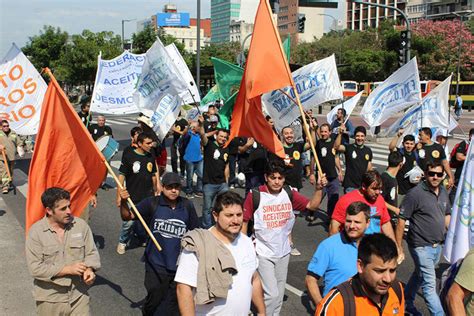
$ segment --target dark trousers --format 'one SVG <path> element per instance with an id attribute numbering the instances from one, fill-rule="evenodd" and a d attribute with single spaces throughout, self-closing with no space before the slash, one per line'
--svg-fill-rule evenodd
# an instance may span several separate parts
<path id="1" fill-rule="evenodd" d="M 159 273 L 155 272 L 148 264 L 145 273 L 145 279 L 144 284 L 147 291 L 147 295 L 142 309 L 142 314 L 145 316 L 153 316 L 158 309 L 161 311 L 157 315 L 179 315 L 179 310 L 176 292 L 176 284 L 174 281 L 175 274 Z"/>
<path id="2" fill-rule="evenodd" d="M 171 160 L 172 172 L 174 173 L 178 173 L 178 160 L 179 158 L 179 163 L 180 173 L 183 177 L 185 173 L 185 161 L 183 158 L 183 154 L 181 153 L 180 152 L 178 157 L 177 141 L 171 144 L 171 149 L 170 147 L 171 155 Z"/>
<path id="3" fill-rule="evenodd" d="M 229 157 L 229 187 L 232 183 L 233 185 L 236 181 L 235 182 L 236 171 L 237 155 L 230 154 Z"/>
<path id="4" fill-rule="evenodd" d="M 324 189 L 323 188 L 323 193 L 328 196 L 327 207 L 327 213 L 330 220 L 336 204 L 339 199 L 339 191 L 340 185 L 338 177 L 333 179 L 328 179 L 328 183 Z"/>

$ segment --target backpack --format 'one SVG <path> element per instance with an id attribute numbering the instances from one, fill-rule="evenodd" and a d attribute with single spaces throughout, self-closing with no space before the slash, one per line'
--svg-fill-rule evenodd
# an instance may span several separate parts
<path id="1" fill-rule="evenodd" d="M 184 135 L 181 136 L 178 140 L 177 145 L 178 151 L 184 155 L 186 149 L 190 141 L 191 137 L 191 135 L 189 135 L 189 132 Z"/>
<path id="2" fill-rule="evenodd" d="M 446 302 L 446 298 L 449 290 L 454 282 L 458 272 L 461 266 L 463 259 L 456 261 L 456 263 L 452 264 L 449 268 L 444 271 L 441 277 L 440 287 L 439 290 L 439 294 L 440 300 L 444 310 L 448 311 L 447 305 Z"/>
<path id="3" fill-rule="evenodd" d="M 450 154 L 449 160 L 449 164 L 451 168 L 458 168 L 462 166 L 463 162 L 458 161 L 456 158 L 456 154 L 459 147 L 463 142 L 459 142 L 461 143 L 456 144 L 452 150 Z M 466 143 L 465 147 L 465 151 L 464 154 L 467 154 L 469 144 Z"/>
<path id="4" fill-rule="evenodd" d="M 351 281 L 347 281 L 342 283 L 335 287 L 341 294 L 343 299 L 344 311 L 344 316 L 356 316 L 356 308 L 355 301 L 354 292 L 352 288 Z M 392 284 L 391 288 L 393 289 L 398 298 L 400 305 L 402 301 L 402 291 L 400 283 L 397 279 Z"/>

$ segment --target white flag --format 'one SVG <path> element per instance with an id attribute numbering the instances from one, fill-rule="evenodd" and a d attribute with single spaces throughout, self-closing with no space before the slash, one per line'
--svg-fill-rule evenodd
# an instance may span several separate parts
<path id="1" fill-rule="evenodd" d="M 363 93 L 363 90 L 356 95 L 342 104 L 336 105 L 327 115 L 327 120 L 328 124 L 332 124 L 336 117 L 337 111 L 344 106 L 344 110 L 346 111 L 346 122 L 348 119 L 355 107 L 358 103 Z"/>
<path id="2" fill-rule="evenodd" d="M 468 251 L 474 247 L 474 232 L 473 228 L 474 222 L 474 154 L 473 137 L 470 141 L 470 145 L 463 168 L 460 180 L 457 189 L 454 204 L 452 209 L 451 218 L 445 242 L 444 253 L 446 260 L 452 264 L 465 257 Z"/>
<path id="3" fill-rule="evenodd" d="M 134 95 L 134 100 L 139 109 L 147 109 L 155 111 L 164 97 L 177 96 L 187 91 L 187 86 L 171 58 L 164 47 L 159 38 L 157 39 L 150 49 L 147 51 L 144 64 L 143 63 L 142 73 L 138 81 Z M 180 100 L 180 105 L 183 103 Z"/>
<path id="4" fill-rule="evenodd" d="M 431 127 L 433 138 L 437 134 L 439 130 L 447 130 L 450 125 L 448 115 L 449 103 L 449 91 L 451 79 L 451 76 L 446 79 L 422 99 L 422 103 L 413 105 L 405 114 L 392 124 L 386 131 L 384 135 L 388 137 L 392 137 L 398 132 L 399 128 L 405 128 L 404 135 L 412 134 L 416 137 L 420 128 L 425 127 Z"/>
<path id="5" fill-rule="evenodd" d="M 367 124 L 372 127 L 380 125 L 386 120 L 398 112 L 414 104 L 421 102 L 422 97 L 416 57 L 395 72 L 372 92 L 367 99 L 361 111 L 361 115 Z"/>
<path id="6" fill-rule="evenodd" d="M 302 104 L 305 110 L 328 101 L 343 98 L 342 88 L 337 71 L 334 54 L 331 56 L 307 65 L 293 72 L 292 76 Z M 262 102 L 266 111 L 274 120 L 276 129 L 280 132 L 284 127 L 288 126 L 300 116 L 300 112 L 297 105 L 284 94 L 278 90 L 262 95 Z M 291 87 L 287 87 L 282 90 L 296 100 L 296 95 Z"/>
<path id="7" fill-rule="evenodd" d="M 145 54 L 133 54 L 125 50 L 122 54 L 110 60 L 103 60 L 99 54 L 98 59 L 98 64 L 96 78 L 91 103 L 91 111 L 106 114 L 116 115 L 138 113 L 139 109 L 135 103 L 133 96 L 135 90 L 135 86 L 142 71 L 142 67 L 145 59 Z"/>
<path id="8" fill-rule="evenodd" d="M 200 102 L 201 100 L 198 90 L 193 77 L 186 63 L 174 43 L 173 43 L 165 47 L 166 50 L 173 61 L 175 65 L 178 70 L 178 72 L 186 83 L 188 89 L 181 94 L 182 99 L 184 104 L 191 104 L 195 102 Z"/>
<path id="9" fill-rule="evenodd" d="M 37 133 L 43 100 L 47 87 L 45 82 L 33 65 L 16 45 L 12 43 L 12 46 L 1 62 L 0 67 L 0 119 L 4 119 L 9 121 L 11 129 L 21 135 L 33 135 Z"/>
<path id="10" fill-rule="evenodd" d="M 153 125 L 153 129 L 156 133 L 160 141 L 164 141 L 163 140 L 175 122 L 181 108 L 182 102 L 182 98 L 178 95 L 171 95 L 167 94 L 161 99 L 155 109 L 153 109 L 154 113 L 151 119 Z"/>

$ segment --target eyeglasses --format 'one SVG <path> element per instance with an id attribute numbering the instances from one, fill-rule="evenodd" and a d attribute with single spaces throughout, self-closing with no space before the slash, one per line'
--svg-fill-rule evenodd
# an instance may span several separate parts
<path id="1" fill-rule="evenodd" d="M 444 172 L 440 172 L 428 171 L 427 173 L 429 177 L 433 177 L 438 176 L 436 177 L 440 178 L 444 176 Z"/>

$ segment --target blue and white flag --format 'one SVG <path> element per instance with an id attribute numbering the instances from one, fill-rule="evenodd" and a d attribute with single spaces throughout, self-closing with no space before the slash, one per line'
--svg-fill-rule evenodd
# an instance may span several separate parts
<path id="1" fill-rule="evenodd" d="M 156 133 L 160 141 L 163 141 L 169 131 L 175 122 L 181 108 L 182 102 L 182 98 L 178 95 L 172 95 L 168 94 L 163 96 L 154 110 L 153 108 L 154 113 L 151 118 L 151 121 L 153 125 L 153 129 Z"/>
<path id="2" fill-rule="evenodd" d="M 142 74 L 137 83 L 135 92 L 133 96 L 135 102 L 140 110 L 147 109 L 155 111 L 159 105 L 160 101 L 165 97 L 175 96 L 181 99 L 180 95 L 187 91 L 187 84 L 182 78 L 177 68 L 159 38 L 158 38 L 146 54 L 142 70 Z M 180 100 L 180 105 L 183 103 Z"/>
<path id="3" fill-rule="evenodd" d="M 166 50 L 173 61 L 178 71 L 182 78 L 186 82 L 187 90 L 181 93 L 181 95 L 184 104 L 191 104 L 195 103 L 202 101 L 200 96 L 196 85 L 193 77 L 186 63 L 174 43 L 173 43 L 165 47 Z"/>
<path id="4" fill-rule="evenodd" d="M 450 76 L 423 98 L 421 104 L 415 104 L 409 109 L 383 133 L 384 136 L 391 137 L 395 135 L 400 128 L 404 128 L 404 135 L 413 135 L 416 137 L 420 128 L 425 127 L 431 127 L 434 138 L 438 131 L 448 130 L 450 126 L 448 110 L 449 108 L 449 91 L 451 79 L 451 76 Z"/>
<path id="5" fill-rule="evenodd" d="M 445 242 L 444 253 L 446 260 L 452 264 L 465 257 L 468 251 L 474 247 L 474 159 L 474 154 L 473 137 L 470 141 L 470 145 L 462 171 L 459 183 L 457 187 L 456 195 L 451 214 L 451 218 Z"/>
<path id="6" fill-rule="evenodd" d="M 292 75 L 302 105 L 305 109 L 309 109 L 322 103 L 329 101 L 343 98 L 342 89 L 338 74 L 334 55 L 307 65 L 293 72 Z M 288 126 L 300 116 L 300 112 L 297 105 L 281 91 L 277 90 L 262 95 L 262 101 L 265 111 L 273 118 L 277 131 L 281 131 L 284 127 Z M 296 95 L 292 87 L 287 87 L 282 90 L 296 100 Z"/>
<path id="7" fill-rule="evenodd" d="M 346 123 L 349 118 L 349 117 L 354 109 L 358 103 L 364 91 L 361 91 L 350 99 L 343 103 L 336 105 L 327 115 L 327 120 L 328 124 L 332 124 L 332 122 L 336 119 L 337 111 L 343 107 L 346 112 L 346 117 L 345 121 Z"/>
<path id="8" fill-rule="evenodd" d="M 361 111 L 361 115 L 367 124 L 372 127 L 378 126 L 396 113 L 414 104 L 421 102 L 422 97 L 416 57 L 395 72 L 373 91 L 368 97 Z"/>
<path id="9" fill-rule="evenodd" d="M 145 54 L 133 54 L 125 50 L 120 56 L 110 60 L 103 60 L 99 53 L 98 60 L 98 64 L 94 88 L 91 103 L 91 111 L 106 114 L 116 115 L 138 113 L 139 110 L 133 98 L 133 94 L 135 90 L 135 86 L 142 71 L 142 66 L 145 59 Z"/>

